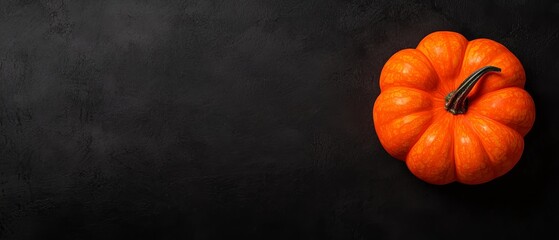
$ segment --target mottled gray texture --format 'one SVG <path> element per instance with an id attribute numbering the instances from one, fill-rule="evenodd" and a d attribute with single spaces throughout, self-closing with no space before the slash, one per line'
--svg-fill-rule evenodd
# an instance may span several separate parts
<path id="1" fill-rule="evenodd" d="M 559 188 L 557 92 L 559 88 L 559 4 L 548 1 L 353 1 L 316 0 L 160 1 L 106 0 L 96 1 L 0 0 L 0 239 L 123 239 L 129 237 L 160 239 L 227 239 L 232 236 L 259 237 L 263 239 L 385 239 L 510 237 L 551 234 L 557 237 Z M 385 61 L 399 49 L 413 47 L 428 33 L 438 30 L 460 31 L 469 39 L 484 37 L 502 42 L 523 62 L 528 79 L 526 87 L 537 103 L 537 122 L 527 138 L 523 158 L 511 173 L 488 184 L 473 187 L 454 184 L 442 187 L 425 184 L 410 174 L 403 163 L 389 157 L 375 137 L 370 110 L 379 91 L 378 76 Z"/>

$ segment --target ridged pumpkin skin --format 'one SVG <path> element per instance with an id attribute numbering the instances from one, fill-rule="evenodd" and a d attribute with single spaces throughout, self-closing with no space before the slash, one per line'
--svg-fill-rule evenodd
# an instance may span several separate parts
<path id="1" fill-rule="evenodd" d="M 372 113 L 376 133 L 382 145 L 391 156 L 405 161 L 410 171 L 420 179 L 433 184 L 446 184 L 456 181 L 466 184 L 481 184 L 492 180 L 510 171 L 520 159 L 524 146 L 524 136 L 530 131 L 535 119 L 535 105 L 530 95 L 524 90 L 525 74 L 522 64 L 505 46 L 488 39 L 478 39 L 469 41 L 459 33 L 443 31 L 431 33 L 420 42 L 416 49 L 404 49 L 394 54 L 386 63 L 382 70 L 379 83 L 381 92 L 375 102 Z M 502 72 L 493 72 L 485 74 L 475 85 L 467 97 L 468 104 L 466 113 L 454 114 L 445 109 L 445 97 L 457 88 L 470 74 L 486 66 L 497 66 Z"/>

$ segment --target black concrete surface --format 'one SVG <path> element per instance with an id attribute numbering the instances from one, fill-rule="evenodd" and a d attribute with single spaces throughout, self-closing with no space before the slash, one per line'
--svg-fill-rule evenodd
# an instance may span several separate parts
<path id="1" fill-rule="evenodd" d="M 228 239 L 237 237 L 261 239 L 508 239 L 559 238 L 557 227 L 559 223 L 559 100 L 559 3 L 555 1 L 392 1 L 292 0 L 180 1 L 102 0 L 98 1 L 28 0 L 0 0 L 0 239 Z M 523 62 L 527 76 L 526 88 L 536 101 L 537 121 L 527 137 L 523 157 L 511 173 L 479 187 L 456 184 L 434 187 L 415 178 L 402 163 L 390 157 L 379 144 L 371 118 L 371 107 L 379 93 L 378 78 L 383 64 L 398 49 L 414 47 L 425 35 L 438 30 L 458 31 L 470 39 L 491 38 L 507 46 Z"/>

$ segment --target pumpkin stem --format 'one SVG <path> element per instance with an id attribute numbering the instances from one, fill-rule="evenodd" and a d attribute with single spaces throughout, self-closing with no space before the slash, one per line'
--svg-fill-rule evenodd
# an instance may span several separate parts
<path id="1" fill-rule="evenodd" d="M 449 112 L 453 114 L 462 114 L 466 112 L 467 108 L 467 97 L 469 93 L 473 88 L 476 83 L 480 80 L 483 75 L 489 72 L 500 72 L 501 70 L 500 68 L 493 66 L 488 66 L 481 68 L 473 73 L 463 81 L 459 87 L 455 90 L 451 92 L 446 96 L 445 101 L 445 109 Z"/>

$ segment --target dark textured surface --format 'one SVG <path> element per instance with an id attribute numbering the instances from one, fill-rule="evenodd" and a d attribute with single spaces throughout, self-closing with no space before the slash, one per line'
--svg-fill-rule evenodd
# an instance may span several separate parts
<path id="1" fill-rule="evenodd" d="M 158 1 L 106 0 L 100 1 L 10 0 L 0 1 L 0 239 L 122 239 L 129 237 L 156 239 L 223 239 L 238 236 L 266 239 L 377 239 L 454 238 L 530 238 L 549 234 L 556 237 L 559 220 L 559 177 L 557 92 L 559 88 L 559 4 L 551 2 L 513 1 L 260 1 Z M 389 157 L 375 137 L 370 111 L 378 92 L 378 75 L 385 61 L 399 49 L 413 47 L 428 33 L 438 30 L 456 30 L 470 39 L 484 37 L 504 43 L 523 62 L 528 79 L 526 86 L 537 104 L 537 122 L 527 137 L 523 158 L 508 175 L 481 186 L 450 185 L 433 187 L 413 177 L 402 163 Z"/>

